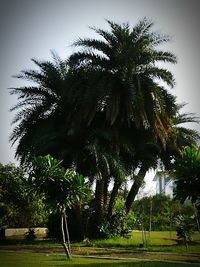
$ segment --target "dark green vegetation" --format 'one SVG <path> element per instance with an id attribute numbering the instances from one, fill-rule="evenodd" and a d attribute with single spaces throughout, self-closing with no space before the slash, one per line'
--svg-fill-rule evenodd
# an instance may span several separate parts
<path id="1" fill-rule="evenodd" d="M 48 156 L 44 157 L 39 156 L 39 157 L 34 158 L 32 170 L 30 177 L 31 179 L 31 183 L 37 193 L 44 197 L 44 201 L 49 208 L 58 214 L 60 214 L 61 222 L 61 227 L 62 239 L 63 245 L 65 249 L 67 257 L 70 258 L 70 245 L 69 234 L 66 209 L 72 208 L 73 206 L 77 204 L 79 199 L 84 192 L 84 180 L 82 175 L 77 175 L 73 169 L 69 169 L 65 170 L 64 167 L 60 166 L 61 162 L 52 158 L 49 154 Z"/>
<path id="2" fill-rule="evenodd" d="M 125 249 L 132 251 L 153 251 L 185 253 L 186 252 L 186 248 L 180 244 L 177 238 L 177 235 L 175 231 L 153 231 L 150 233 L 146 230 L 147 243 L 147 247 L 139 247 L 143 239 L 141 231 L 136 230 L 130 233 L 125 237 L 116 237 L 103 239 L 89 240 L 85 240 L 82 242 L 72 243 L 72 250 L 77 249 L 84 249 L 83 252 L 85 251 L 85 255 L 89 255 L 86 250 L 90 249 L 101 248 L 106 250 L 106 248 Z M 36 251 L 40 251 L 44 252 L 46 248 L 47 250 L 53 248 L 52 252 L 63 252 L 63 248 L 57 241 L 53 240 L 21 240 L 7 239 L 5 240 L 1 240 L 1 248 L 6 249 L 16 249 L 18 250 L 33 246 Z M 198 253 L 200 248 L 200 233 L 196 232 L 192 234 L 192 241 L 189 245 L 187 252 L 190 253 Z M 54 248 L 58 248 L 59 247 L 62 249 L 57 250 Z"/>
<path id="3" fill-rule="evenodd" d="M 192 203 L 196 203 L 196 207 L 200 209 L 200 148 L 192 147 L 187 146 L 189 147 L 185 147 L 182 153 L 181 157 L 177 158 L 177 159 L 175 163 L 175 173 L 174 173 L 176 180 L 176 197 L 180 199 L 181 199 L 183 203 L 186 199 L 191 199 Z"/>
<path id="4" fill-rule="evenodd" d="M 45 206 L 43 200 L 32 187 L 26 177 L 22 168 L 16 167 L 12 164 L 4 165 L 0 164 L 0 225 L 7 225 L 12 228 L 13 227 L 37 227 L 42 226 L 46 223 L 48 214 L 45 210 Z"/>
<path id="5" fill-rule="evenodd" d="M 79 197 L 78 205 L 69 208 L 67 194 L 59 194 L 67 180 L 60 179 L 60 183 L 53 184 L 51 174 L 47 177 L 42 176 L 45 186 L 46 197 L 53 201 L 60 195 L 68 210 L 71 238 L 81 240 L 86 237 L 103 237 L 111 235 L 121 235 L 127 232 L 126 224 L 127 220 L 131 221 L 131 208 L 139 189 L 143 185 L 146 172 L 151 168 L 155 168 L 160 164 L 168 170 L 172 169 L 171 158 L 180 157 L 184 146 L 189 145 L 195 145 L 199 139 L 198 132 L 183 127 L 183 123 L 199 121 L 193 114 L 181 114 L 181 105 L 177 103 L 176 98 L 169 90 L 175 83 L 172 73 L 164 67 L 166 63 L 175 64 L 177 60 L 173 53 L 161 50 L 160 46 L 170 41 L 169 37 L 153 30 L 153 23 L 147 19 L 142 19 L 133 28 L 126 24 L 121 25 L 108 21 L 110 31 L 94 28 L 92 29 L 99 35 L 99 39 L 80 39 L 73 44 L 79 49 L 67 59 L 62 61 L 54 52 L 53 62 L 33 60 L 38 70 L 26 70 L 16 77 L 29 82 L 28 86 L 11 89 L 11 94 L 17 95 L 19 102 L 10 110 L 17 111 L 13 121 L 15 127 L 10 138 L 11 143 L 17 142 L 16 156 L 29 174 L 33 165 L 33 157 L 49 155 L 61 161 L 64 169 L 72 169 L 86 177 L 88 191 L 86 195 Z M 55 224 L 51 227 L 57 230 L 60 226 L 60 220 L 52 207 L 51 215 Z M 118 210 L 116 205 L 117 199 L 123 199 L 123 205 Z M 131 180 L 131 188 L 127 192 L 126 185 L 129 176 Z M 51 188 L 52 192 L 58 188 L 54 198 L 46 188 Z"/>
<path id="6" fill-rule="evenodd" d="M 197 211 L 196 207 L 189 202 L 183 204 L 178 200 L 172 199 L 168 196 L 162 194 L 158 194 L 151 197 L 145 197 L 139 200 L 136 200 L 133 204 L 132 210 L 134 211 L 134 216 L 135 222 L 134 227 L 138 229 L 142 226 L 145 230 L 149 231 L 153 230 L 153 231 L 157 230 L 166 231 L 166 230 L 170 231 L 175 230 L 177 226 L 176 221 L 177 217 L 181 215 L 181 216 L 186 217 L 194 224 L 196 224 L 196 229 L 198 229 L 198 222 Z"/>
<path id="7" fill-rule="evenodd" d="M 148 231 L 146 232 L 147 246 L 145 247 L 140 246 L 140 244 L 143 244 L 143 235 L 142 231 L 134 231 L 130 233 L 128 237 L 116 237 L 105 239 L 89 241 L 88 243 L 83 243 L 85 242 L 74 244 L 74 245 L 83 247 L 87 246 L 103 248 L 119 248 L 128 249 L 136 251 L 152 251 L 171 252 L 184 253 L 186 252 L 186 248 L 180 244 L 177 238 L 177 235 L 175 231 L 154 231 L 150 233 Z M 196 231 L 192 236 L 192 241 L 188 247 L 187 253 L 199 253 L 200 245 L 200 234 Z"/>
<path id="8" fill-rule="evenodd" d="M 189 199 L 193 204 L 196 212 L 193 216 L 197 218 L 197 228 L 200 233 L 200 226 L 198 218 L 198 213 L 200 210 L 200 148 L 186 146 L 183 151 L 181 157 L 177 158 L 175 162 L 175 168 L 174 166 L 175 171 L 173 174 L 176 179 L 176 187 L 175 194 L 176 198 L 178 198 L 183 202 Z M 177 232 L 178 238 L 183 240 L 186 247 L 191 238 L 192 233 L 194 230 L 194 226 L 191 220 L 187 215 L 183 216 L 184 215 L 179 215 L 177 219 L 178 225 Z"/>

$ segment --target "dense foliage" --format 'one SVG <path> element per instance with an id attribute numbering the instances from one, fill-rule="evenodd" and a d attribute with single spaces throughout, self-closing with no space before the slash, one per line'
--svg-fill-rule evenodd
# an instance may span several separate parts
<path id="1" fill-rule="evenodd" d="M 172 199 L 164 194 L 158 194 L 151 197 L 145 197 L 140 200 L 135 201 L 132 208 L 134 212 L 135 225 L 134 226 L 135 229 L 144 229 L 147 231 L 151 230 L 155 231 L 162 230 L 160 231 L 175 230 L 181 227 L 181 218 L 184 218 L 184 224 L 186 221 L 191 222 L 188 224 L 192 224 L 194 229 L 198 230 L 197 220 L 200 220 L 196 216 L 196 211 L 194 206 L 190 203 L 181 204 L 180 201 Z M 177 219 L 180 218 L 180 220 Z"/>
<path id="2" fill-rule="evenodd" d="M 181 156 L 181 157 L 177 158 L 175 164 L 175 170 L 174 174 L 176 179 L 176 197 L 184 201 L 189 198 L 194 204 L 195 202 L 197 206 L 200 211 L 200 148 L 186 146 Z"/>
<path id="3" fill-rule="evenodd" d="M 47 219 L 47 213 L 44 204 L 43 199 L 37 195 L 29 183 L 28 180 L 23 171 L 20 167 L 16 167 L 12 164 L 4 165 L 0 164 L 0 224 L 7 225 L 10 227 L 33 227 L 44 226 Z"/>
<path id="4" fill-rule="evenodd" d="M 182 241 L 185 245 L 186 247 L 188 246 L 188 242 L 191 242 L 192 240 L 192 235 L 194 232 L 196 227 L 195 226 L 193 218 L 192 218 L 187 215 L 180 215 L 176 217 L 177 231 L 177 236 L 178 240 Z"/>
<path id="5" fill-rule="evenodd" d="M 41 156 L 34 158 L 32 165 L 32 171 L 30 175 L 32 185 L 39 194 L 40 195 L 44 195 L 44 199 L 47 206 L 53 211 L 58 213 L 59 211 L 61 217 L 60 222 L 61 227 L 60 232 L 62 236 L 63 244 L 67 256 L 70 257 L 70 245 L 69 234 L 66 209 L 72 208 L 76 203 L 80 202 L 80 198 L 84 191 L 84 180 L 83 176 L 78 174 L 72 169 L 66 169 L 60 165 L 62 163 L 49 155 L 43 157 Z"/>

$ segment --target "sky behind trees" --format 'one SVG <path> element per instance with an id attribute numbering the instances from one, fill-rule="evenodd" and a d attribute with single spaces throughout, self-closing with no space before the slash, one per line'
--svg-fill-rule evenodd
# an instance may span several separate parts
<path id="1" fill-rule="evenodd" d="M 1 41 L 0 52 L 0 118 L 1 125 L 0 134 L 0 162 L 4 164 L 10 162 L 16 162 L 14 159 L 14 152 L 15 146 L 10 148 L 11 144 L 8 141 L 12 128 L 10 125 L 14 114 L 8 111 L 16 102 L 15 96 L 9 96 L 9 92 L 8 88 L 24 85 L 24 82 L 13 78 L 10 76 L 17 74 L 23 69 L 28 69 L 34 67 L 30 59 L 32 58 L 45 59 L 51 59 L 50 49 L 54 49 L 63 58 L 67 57 L 75 50 L 71 45 L 79 37 L 97 37 L 94 32 L 89 29 L 88 26 L 96 26 L 102 28 L 108 28 L 105 19 L 109 19 L 119 23 L 128 22 L 133 25 L 145 16 L 152 19 L 155 23 L 155 29 L 172 36 L 172 41 L 166 45 L 166 49 L 175 53 L 178 58 L 178 64 L 174 66 L 169 66 L 175 77 L 176 81 L 176 85 L 172 92 L 178 97 L 179 102 L 187 102 L 186 111 L 193 112 L 200 116 L 199 93 L 200 61 L 200 33 L 199 29 L 200 23 L 199 13 L 200 9 L 200 1 L 196 0 L 105 0 L 98 1 L 92 0 L 37 0 L 33 1 L 29 0 L 0 0 L 0 37 Z M 200 126 L 190 126 L 200 130 Z"/>

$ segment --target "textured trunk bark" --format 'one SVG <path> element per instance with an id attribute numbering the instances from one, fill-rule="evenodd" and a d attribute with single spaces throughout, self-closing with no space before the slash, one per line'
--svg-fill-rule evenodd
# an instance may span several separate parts
<path id="1" fill-rule="evenodd" d="M 109 178 L 109 177 L 108 175 L 105 179 L 104 184 L 104 193 L 103 191 L 104 197 L 104 208 L 103 206 L 104 213 L 107 207 L 108 192 Z"/>
<path id="2" fill-rule="evenodd" d="M 104 212 L 104 180 L 102 179 L 98 180 L 97 180 L 96 184 L 95 197 L 95 215 L 97 224 L 101 223 Z"/>
<path id="3" fill-rule="evenodd" d="M 111 194 L 109 204 L 108 210 L 108 214 L 107 215 L 109 219 L 112 215 L 113 209 L 116 199 L 117 195 L 118 195 L 118 191 L 122 183 L 122 182 L 116 180 L 114 183 L 114 184 Z"/>
<path id="4" fill-rule="evenodd" d="M 127 213 L 129 213 L 134 200 L 144 180 L 145 175 L 147 170 L 146 168 L 142 166 L 138 174 L 138 175 L 135 176 L 135 179 L 133 184 L 128 194 L 125 204 Z"/>
<path id="5" fill-rule="evenodd" d="M 96 238 L 101 236 L 101 229 L 100 227 L 102 223 L 104 214 L 104 180 L 102 179 L 98 179 L 100 180 L 96 180 L 95 196 L 94 203 L 94 211 L 88 219 L 87 224 L 87 234 L 89 238 Z"/>
<path id="6" fill-rule="evenodd" d="M 71 225 L 70 225 L 73 230 L 73 238 L 78 241 L 81 240 L 79 241 L 83 240 L 84 236 L 84 230 L 83 225 L 84 225 L 83 221 L 82 212 L 81 204 L 79 202 L 74 208 L 74 210 L 72 218 L 73 218 L 71 222 L 70 221 Z M 69 228 L 70 230 L 70 227 Z"/>

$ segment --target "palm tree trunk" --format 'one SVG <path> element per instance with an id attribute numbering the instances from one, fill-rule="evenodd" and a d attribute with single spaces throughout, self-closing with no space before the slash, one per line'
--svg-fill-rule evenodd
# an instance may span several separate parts
<path id="1" fill-rule="evenodd" d="M 193 207 L 194 205 L 194 213 L 197 225 L 198 232 L 200 233 L 200 225 L 198 215 L 198 211 L 196 206 L 194 202 Z"/>
<path id="2" fill-rule="evenodd" d="M 105 179 L 104 184 L 104 194 L 103 192 L 104 198 L 104 208 L 103 208 L 105 212 L 107 206 L 108 194 L 108 189 L 109 181 L 109 177 L 108 175 Z"/>
<path id="3" fill-rule="evenodd" d="M 88 218 L 87 225 L 87 231 L 88 237 L 93 238 L 95 237 L 96 238 L 101 236 L 100 227 L 102 223 L 104 214 L 104 182 L 103 178 L 96 180 L 95 196 L 94 201 L 94 213 Z"/>
<path id="4" fill-rule="evenodd" d="M 96 181 L 95 198 L 95 216 L 96 222 L 97 224 L 101 223 L 103 217 L 104 211 L 104 179 L 102 179 L 104 178 L 100 179 Z"/>
<path id="5" fill-rule="evenodd" d="M 138 174 L 138 175 L 135 176 L 134 182 L 128 194 L 125 204 L 127 213 L 129 213 L 134 200 L 140 188 L 141 187 L 144 180 L 145 175 L 147 170 L 148 169 L 142 166 L 141 167 L 141 168 Z"/>
<path id="6" fill-rule="evenodd" d="M 118 194 L 118 191 L 122 183 L 123 182 L 121 182 L 117 180 L 115 180 L 113 188 L 111 194 L 109 203 L 108 212 L 108 217 L 109 219 L 112 215 L 113 210 L 116 198 Z"/>

